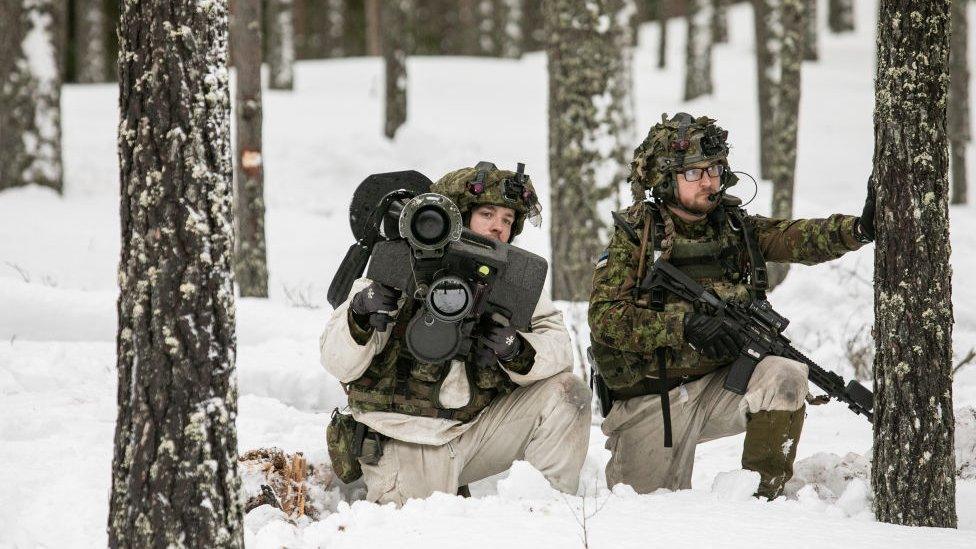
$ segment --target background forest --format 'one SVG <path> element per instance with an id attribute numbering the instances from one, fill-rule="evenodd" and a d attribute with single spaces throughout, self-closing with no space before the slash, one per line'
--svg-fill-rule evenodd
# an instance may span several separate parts
<path id="1" fill-rule="evenodd" d="M 751 214 L 820 218 L 833 213 L 858 214 L 878 163 L 879 12 L 905 8 L 887 0 L 222 0 L 172 2 L 207 9 L 218 46 L 205 52 L 217 94 L 226 93 L 226 119 L 206 139 L 227 161 L 213 186 L 226 182 L 223 199 L 212 205 L 236 240 L 224 243 L 215 271 L 236 293 L 214 294 L 231 316 L 231 336 L 214 364 L 228 365 L 225 386 L 237 442 L 221 449 L 237 464 L 242 480 L 243 542 L 252 547 L 640 547 L 653 540 L 661 544 L 753 546 L 757 539 L 841 547 L 940 545 L 971 548 L 976 543 L 976 217 L 968 198 L 966 165 L 974 166 L 969 112 L 976 30 L 964 22 L 975 15 L 973 2 L 941 1 L 946 10 L 921 20 L 952 32 L 922 33 L 952 51 L 941 66 L 942 123 L 925 140 L 942 152 L 912 165 L 932 168 L 933 177 L 916 170 L 912 188 L 922 190 L 911 207 L 883 197 L 881 210 L 936 221 L 924 238 L 929 260 L 914 260 L 907 293 L 941 304 L 939 325 L 952 335 L 911 365 L 943 386 L 917 387 L 918 394 L 949 395 L 942 425 L 931 413 L 890 407 L 886 432 L 837 404 L 810 407 L 787 497 L 765 505 L 749 497 L 753 490 L 739 468 L 742 436 L 706 443 L 698 451 L 692 491 L 638 495 L 626 487 L 606 487 L 602 468 L 608 459 L 596 413 L 580 493 L 565 497 L 552 490 L 538 472 L 518 461 L 510 471 L 472 485 L 472 499 L 437 494 L 397 510 L 360 501 L 365 496 L 362 484 L 344 485 L 331 475 L 323 431 L 333 409 L 346 403 L 342 388 L 319 364 L 318 337 L 331 310 L 324 295 L 352 239 L 347 212 L 353 190 L 370 173 L 415 169 L 432 178 L 485 159 L 509 169 L 524 161 L 543 202 L 543 228 L 528 227 L 516 243 L 549 259 L 552 267 L 548 286 L 573 335 L 580 376 L 589 337 L 585 307 L 592 262 L 606 243 L 612 212 L 631 200 L 625 180 L 633 149 L 663 113 L 708 114 L 730 131 L 733 168 L 755 176 L 756 187 L 744 175 L 731 192 L 745 200 Z M 140 209 L 141 193 L 165 187 L 121 156 L 145 149 L 135 128 L 162 126 L 167 113 L 143 113 L 144 126 L 125 108 L 141 81 L 126 47 L 138 47 L 147 28 L 177 40 L 195 35 L 197 20 L 183 27 L 142 25 L 153 13 L 124 10 L 139 3 L 112 0 L 11 0 L 0 3 L 0 547 L 102 546 L 109 542 L 105 519 L 120 499 L 113 492 L 113 453 L 126 447 L 115 428 L 127 401 L 136 362 L 126 358 L 140 343 L 125 339 L 141 278 L 125 275 L 139 214 L 152 221 L 152 207 Z M 874 358 L 893 339 L 912 336 L 885 319 L 914 317 L 881 309 L 875 250 L 915 241 L 891 222 L 889 236 L 833 263 L 777 271 L 771 301 L 791 321 L 787 334 L 810 358 L 846 377 L 871 385 L 901 358 Z M 943 515 L 924 524 L 959 528 L 908 528 L 919 523 L 883 516 L 871 464 L 879 440 L 907 445 L 885 432 L 941 437 L 943 464 L 951 464 L 955 502 L 940 502 Z M 262 464 L 275 463 L 277 505 L 267 504 L 261 485 L 270 483 Z M 909 63 L 881 65 L 910 83 Z M 904 387 L 924 385 L 926 375 L 909 376 Z M 931 448 L 912 442 L 911 461 Z"/>

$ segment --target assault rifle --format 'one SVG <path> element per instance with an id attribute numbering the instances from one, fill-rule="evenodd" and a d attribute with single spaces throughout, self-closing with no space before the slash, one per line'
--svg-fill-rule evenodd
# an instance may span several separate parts
<path id="1" fill-rule="evenodd" d="M 754 370 L 759 361 L 769 355 L 785 357 L 807 364 L 809 371 L 809 379 L 830 397 L 846 403 L 854 413 L 863 414 L 869 421 L 873 420 L 873 393 L 855 380 L 851 380 L 845 386 L 843 378 L 835 373 L 825 370 L 793 347 L 789 339 L 782 334 L 790 321 L 774 311 L 766 299 L 752 301 L 746 305 L 724 301 L 665 260 L 658 259 L 647 277 L 641 282 L 640 289 L 644 291 L 662 289 L 694 304 L 700 304 L 715 312 L 732 331 L 738 335 L 741 342 L 740 354 L 732 364 L 725 383 L 724 388 L 737 394 L 744 394 Z"/>

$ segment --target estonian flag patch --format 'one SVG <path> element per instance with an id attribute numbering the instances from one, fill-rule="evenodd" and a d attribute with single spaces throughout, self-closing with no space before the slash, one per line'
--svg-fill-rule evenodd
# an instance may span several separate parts
<path id="1" fill-rule="evenodd" d="M 595 268 L 597 269 L 601 268 L 605 266 L 607 262 L 609 254 L 609 250 L 604 250 L 598 259 L 597 264 L 596 262 Z"/>

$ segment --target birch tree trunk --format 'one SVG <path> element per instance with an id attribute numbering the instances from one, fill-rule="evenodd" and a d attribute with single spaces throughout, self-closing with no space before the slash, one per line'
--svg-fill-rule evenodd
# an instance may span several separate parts
<path id="1" fill-rule="evenodd" d="M 815 61 L 819 59 L 818 31 L 818 7 L 817 9 L 818 0 L 805 0 L 804 13 L 804 18 L 805 42 L 803 54 L 803 60 Z"/>
<path id="2" fill-rule="evenodd" d="M 728 4 L 730 0 L 712 0 L 713 4 L 712 35 L 715 44 L 728 42 Z"/>
<path id="3" fill-rule="evenodd" d="M 777 90 L 780 79 L 780 37 L 782 33 L 778 10 L 779 0 L 751 0 L 753 5 L 757 64 L 757 92 L 759 120 L 760 174 L 762 179 L 771 179 L 775 153 L 774 146 L 776 137 L 775 116 L 777 108 Z"/>
<path id="4" fill-rule="evenodd" d="M 76 79 L 78 83 L 102 83 L 108 80 L 106 45 L 106 27 L 104 4 L 102 0 L 73 0 L 75 4 L 75 12 L 74 23 Z"/>
<path id="5" fill-rule="evenodd" d="M 292 90 L 294 85 L 295 38 L 292 0 L 267 0 L 266 27 L 268 32 L 267 45 L 269 76 L 269 89 Z"/>
<path id="6" fill-rule="evenodd" d="M 877 196 L 875 270 L 874 437 L 872 471 L 875 513 L 879 521 L 914 526 L 955 527 L 957 522 L 955 500 L 954 419 L 952 396 L 952 309 L 948 203 L 946 112 L 949 48 L 950 0 L 881 0 L 877 48 L 874 169 Z"/>
<path id="7" fill-rule="evenodd" d="M 774 118 L 775 136 L 772 145 L 774 152 L 772 160 L 771 175 L 773 186 L 771 213 L 774 218 L 788 219 L 793 217 L 793 204 L 801 82 L 801 70 L 804 47 L 804 12 L 806 0 L 780 0 L 780 20 L 782 32 L 779 56 L 781 68 Z M 768 266 L 769 285 L 771 289 L 783 281 L 789 269 L 789 264 L 774 263 Z"/>
<path id="8" fill-rule="evenodd" d="M 970 119 L 968 35 L 968 14 L 967 5 L 971 4 L 966 0 L 951 0 L 951 22 L 948 121 L 948 133 L 950 142 L 952 187 L 951 204 L 966 204 L 968 185 L 967 181 L 966 150 L 971 137 Z"/>
<path id="9" fill-rule="evenodd" d="M 849 32 L 855 30 L 854 11 L 854 0 L 828 0 L 828 26 L 832 32 L 837 33 Z"/>
<path id="10" fill-rule="evenodd" d="M 118 403 L 108 527 L 110 547 L 243 547 L 242 504 L 237 466 L 234 285 L 231 264 L 233 245 L 226 2 L 218 0 L 203 4 L 195 0 L 146 1 L 123 0 L 119 25 L 119 136 L 121 235 L 117 343 Z"/>
<path id="11" fill-rule="evenodd" d="M 62 75 L 60 26 L 63 22 L 63 7 L 58 0 L 2 0 L 0 4 L 0 149 L 3 159 L 0 163 L 0 189 L 36 184 L 52 188 L 61 193 L 63 189 L 63 174 L 61 148 L 61 123 L 60 100 Z"/>
<path id="12" fill-rule="evenodd" d="M 619 108 L 612 105 L 622 56 L 616 46 L 615 33 L 621 33 L 618 16 L 623 3 L 606 0 L 545 0 L 543 4 L 549 76 L 549 165 L 551 204 L 552 287 L 554 299 L 560 300 L 583 301 L 589 297 L 592 265 L 601 248 L 603 226 L 597 213 L 598 201 L 609 196 L 615 175 L 613 153 L 601 149 L 601 144 L 613 139 L 609 116 Z"/>
<path id="13" fill-rule="evenodd" d="M 406 22 L 411 10 L 411 0 L 389 0 L 383 3 L 381 13 L 382 47 L 385 70 L 385 114 L 384 135 L 392 140 L 397 132 L 407 118 L 407 85 L 406 58 L 410 42 L 407 30 L 409 26 Z"/>
<path id="14" fill-rule="evenodd" d="M 688 101 L 712 93 L 713 89 L 711 70 L 713 0 L 689 0 L 686 4 L 687 39 L 686 44 L 686 67 L 684 100 Z"/>
<path id="15" fill-rule="evenodd" d="M 268 297 L 268 271 L 266 255 L 262 130 L 263 122 L 263 106 L 261 84 L 262 4 L 260 0 L 235 0 L 231 33 L 231 54 L 236 76 L 235 118 L 236 138 L 234 173 L 235 206 L 234 211 L 236 242 L 234 253 L 234 272 L 242 297 Z"/>

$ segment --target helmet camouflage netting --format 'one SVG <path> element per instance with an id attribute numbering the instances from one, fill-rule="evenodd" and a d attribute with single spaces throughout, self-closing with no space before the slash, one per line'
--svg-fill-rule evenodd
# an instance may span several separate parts
<path id="1" fill-rule="evenodd" d="M 478 206 L 491 205 L 506 207 L 515 211 L 515 220 L 512 227 L 511 238 L 515 237 L 522 231 L 526 217 L 535 226 L 541 225 L 541 210 L 535 190 L 529 177 L 520 171 L 499 170 L 493 163 L 482 161 L 474 167 L 457 169 L 446 174 L 431 186 L 430 191 L 447 197 L 456 204 L 462 214 L 468 214 Z"/>
<path id="2" fill-rule="evenodd" d="M 669 191 L 674 180 L 674 173 L 685 166 L 702 162 L 712 162 L 716 160 L 726 160 L 730 147 L 727 141 L 728 132 L 716 124 L 716 120 L 703 116 L 695 118 L 686 113 L 677 113 L 669 121 L 666 114 L 662 114 L 662 121 L 651 127 L 645 140 L 635 149 L 629 179 L 634 200 L 639 202 L 645 199 L 645 190 Z M 728 169 L 723 177 L 723 187 L 733 186 L 738 179 Z"/>

